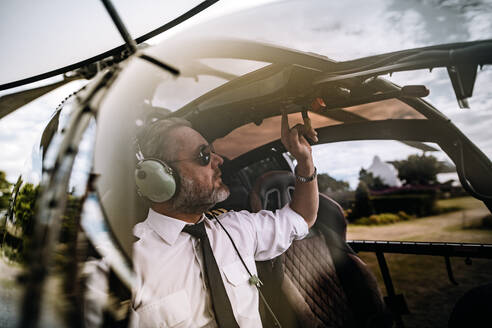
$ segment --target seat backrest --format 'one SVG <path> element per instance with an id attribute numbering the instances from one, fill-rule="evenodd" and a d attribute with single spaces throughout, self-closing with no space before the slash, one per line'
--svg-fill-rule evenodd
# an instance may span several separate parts
<path id="1" fill-rule="evenodd" d="M 283 272 L 283 277 L 274 279 L 282 281 L 281 290 L 269 291 L 266 297 L 277 303 L 280 294 L 286 299 L 296 316 L 298 326 L 305 327 L 384 327 L 384 304 L 374 276 L 368 271 L 365 265 L 351 250 L 346 243 L 346 221 L 341 207 L 329 197 L 320 193 L 317 223 L 311 228 L 308 236 L 302 240 L 295 241 L 279 262 L 276 258 L 269 267 L 282 264 L 281 269 L 263 271 L 264 263 L 258 266 L 260 279 L 273 280 L 267 276 L 273 272 Z M 253 212 L 263 209 L 275 210 L 290 202 L 290 196 L 295 184 L 295 176 L 289 171 L 271 171 L 259 177 L 250 194 L 250 204 Z M 268 204 L 278 204 L 275 209 Z"/>

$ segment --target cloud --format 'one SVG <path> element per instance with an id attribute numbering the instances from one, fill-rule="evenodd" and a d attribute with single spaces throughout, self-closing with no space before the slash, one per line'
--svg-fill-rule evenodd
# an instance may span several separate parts
<path id="1" fill-rule="evenodd" d="M 411 154 L 422 153 L 421 151 L 396 141 L 384 140 L 386 141 L 374 140 L 368 140 L 364 141 L 358 141 L 342 142 L 313 146 L 313 155 L 315 163 L 320 173 L 326 173 L 335 178 L 348 181 L 351 187 L 356 188 L 358 181 L 358 173 L 361 168 L 367 169 L 371 164 L 374 156 L 378 155 L 383 162 L 403 159 Z M 443 152 L 431 153 L 440 159 L 447 159 L 447 157 Z M 440 148 L 436 145 L 431 145 L 438 148 Z"/>
<path id="2" fill-rule="evenodd" d="M 491 38 L 492 11 L 486 2 L 474 1 L 479 7 L 466 7 L 463 1 L 442 2 L 437 0 L 417 1 L 392 1 L 388 0 L 372 1 L 357 0 L 348 2 L 338 1 L 314 0 L 270 4 L 262 7 L 250 9 L 225 17 L 219 18 L 197 27 L 204 33 L 214 31 L 237 37 L 251 38 L 289 47 L 303 51 L 311 51 L 338 60 L 347 60 L 387 52 L 442 43 Z M 401 85 L 410 84 L 424 84 L 432 91 L 427 100 L 446 115 L 488 155 L 492 158 L 492 118 L 490 90 L 492 90 L 492 70 L 488 67 L 478 74 L 470 111 L 458 108 L 455 96 L 445 69 L 436 69 L 431 73 L 424 71 L 395 74 L 389 79 Z M 45 96 L 0 120 L 0 147 L 4 152 L 0 166 L 5 171 L 11 181 L 15 179 L 30 151 L 59 102 L 67 95 L 81 86 L 76 84 L 70 84 Z M 383 161 L 401 159 L 419 151 L 396 142 L 370 142 L 340 143 L 315 148 L 316 164 L 320 171 L 350 181 L 352 186 L 356 185 L 358 172 L 361 167 L 368 167 L 377 153 Z M 441 152 L 438 157 L 446 157 Z"/>
<path id="3" fill-rule="evenodd" d="M 10 114 L 0 120 L 0 148 L 3 152 L 0 164 L 0 169 L 6 172 L 8 181 L 15 181 L 20 173 L 25 171 L 29 171 L 31 167 L 31 156 L 34 154 L 32 150 L 37 148 L 43 131 L 46 125 L 49 121 L 59 103 L 68 95 L 72 92 L 81 88 L 87 82 L 83 81 L 74 81 L 41 97 Z"/>

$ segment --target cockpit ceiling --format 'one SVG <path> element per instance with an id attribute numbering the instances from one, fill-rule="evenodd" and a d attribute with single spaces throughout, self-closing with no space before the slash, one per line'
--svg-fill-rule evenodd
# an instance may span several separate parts
<path id="1" fill-rule="evenodd" d="M 213 144 L 216 152 L 229 159 L 233 159 L 249 151 L 274 140 L 278 139 L 280 135 L 281 120 L 281 116 L 277 116 L 264 119 L 260 126 L 254 123 L 250 123 L 234 130 L 224 137 L 215 140 Z M 331 119 L 315 113 L 309 113 L 313 128 L 317 128 L 343 123 L 336 120 Z M 291 127 L 299 123 L 303 122 L 302 117 L 300 113 L 289 114 L 289 122 Z"/>
<path id="2" fill-rule="evenodd" d="M 339 109 L 331 109 L 317 113 L 309 112 L 312 125 L 315 129 L 335 125 L 367 121 L 398 119 L 427 119 L 423 115 L 410 106 L 396 99 L 391 99 L 382 101 Z M 275 116 L 263 120 L 261 124 L 250 123 L 242 126 L 234 130 L 225 136 L 214 141 L 214 146 L 217 152 L 229 159 L 233 159 L 263 145 L 278 139 L 280 135 L 280 128 L 281 116 Z M 303 123 L 301 113 L 289 114 L 289 122 L 291 127 L 299 123 Z"/>
<path id="3" fill-rule="evenodd" d="M 358 115 L 367 120 L 373 120 L 400 119 L 427 119 L 424 115 L 417 111 L 412 107 L 401 101 L 397 99 L 389 99 L 387 100 L 381 101 L 355 106 L 345 108 L 344 111 L 350 112 L 354 114 Z"/>

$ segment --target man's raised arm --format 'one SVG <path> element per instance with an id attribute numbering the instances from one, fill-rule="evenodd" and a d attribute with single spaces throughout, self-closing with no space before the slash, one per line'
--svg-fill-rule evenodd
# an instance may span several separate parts
<path id="1" fill-rule="evenodd" d="M 315 142 L 318 142 L 317 134 L 310 124 L 300 124 L 295 125 L 293 128 L 289 128 L 288 117 L 285 111 L 282 113 L 281 134 L 281 140 L 286 149 L 297 160 L 297 164 L 295 172 L 296 176 L 296 181 L 295 190 L 290 205 L 292 209 L 303 217 L 310 228 L 316 220 L 319 202 L 318 187 L 314 163 L 312 157 L 312 150 L 310 145 L 306 139 L 306 137 Z"/>

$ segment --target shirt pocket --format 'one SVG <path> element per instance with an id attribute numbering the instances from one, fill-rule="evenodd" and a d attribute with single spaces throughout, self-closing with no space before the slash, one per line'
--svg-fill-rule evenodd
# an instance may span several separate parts
<path id="1" fill-rule="evenodd" d="M 241 261 L 237 261 L 230 264 L 223 266 L 222 270 L 226 279 L 226 286 L 230 299 L 232 305 L 240 316 L 251 318 L 256 318 L 258 315 L 258 293 L 255 286 L 249 283 L 250 276 L 249 275 Z M 252 274 L 256 274 L 256 267 L 253 258 L 246 258 L 245 261 Z"/>
<path id="2" fill-rule="evenodd" d="M 167 296 L 157 301 L 138 309 L 137 312 L 139 319 L 139 327 L 157 327 L 161 328 L 170 327 L 168 328 L 189 327 L 191 324 L 191 313 L 190 304 L 187 292 L 184 289 Z"/>

